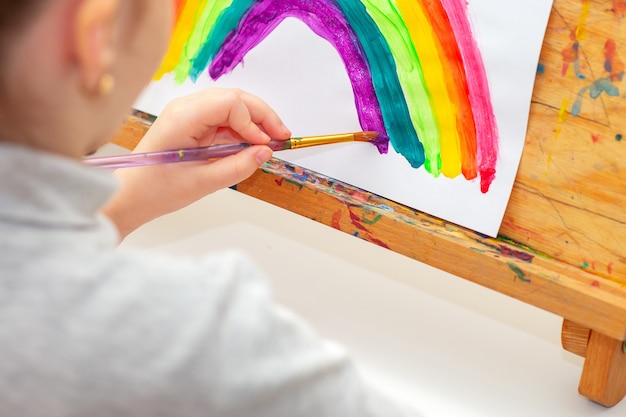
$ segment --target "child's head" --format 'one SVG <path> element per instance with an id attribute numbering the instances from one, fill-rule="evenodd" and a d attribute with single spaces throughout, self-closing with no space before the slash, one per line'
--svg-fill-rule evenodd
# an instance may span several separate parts
<path id="1" fill-rule="evenodd" d="M 102 144 L 127 113 L 137 95 L 146 84 L 157 67 L 168 41 L 171 21 L 172 1 L 158 0 L 0 0 L 0 140 L 11 141 L 74 157 L 78 157 Z"/>

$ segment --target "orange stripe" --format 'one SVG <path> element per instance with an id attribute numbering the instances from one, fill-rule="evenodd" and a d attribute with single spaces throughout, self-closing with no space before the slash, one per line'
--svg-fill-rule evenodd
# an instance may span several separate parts
<path id="1" fill-rule="evenodd" d="M 477 146 L 476 127 L 471 103 L 466 73 L 461 53 L 448 17 L 447 13 L 439 1 L 422 0 L 421 2 L 427 13 L 438 43 L 438 49 L 441 55 L 442 62 L 446 62 L 448 71 L 444 71 L 445 80 L 451 97 L 457 106 L 456 123 L 456 129 L 459 135 L 459 146 L 461 154 L 462 173 L 466 179 L 474 179 L 478 176 L 477 161 Z"/>

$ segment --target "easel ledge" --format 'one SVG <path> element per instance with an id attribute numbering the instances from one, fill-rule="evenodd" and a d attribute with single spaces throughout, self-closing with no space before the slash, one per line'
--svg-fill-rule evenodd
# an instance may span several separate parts
<path id="1" fill-rule="evenodd" d="M 626 141 L 621 140 L 622 132 L 626 132 L 626 100 L 618 95 L 601 94 L 596 99 L 585 96 L 595 81 L 604 79 L 619 89 L 620 78 L 606 72 L 606 42 L 610 39 L 626 39 L 626 24 L 619 25 L 623 18 L 622 2 L 595 1 L 586 12 L 584 1 L 555 0 L 540 62 L 525 149 L 517 179 L 499 237 L 489 238 L 324 176 L 276 159 L 239 186 L 237 190 L 456 275 L 551 312 L 564 318 L 562 337 L 564 349 L 585 357 L 579 389 L 582 395 L 606 406 L 616 405 L 626 394 L 626 255 L 624 248 L 626 224 L 626 181 L 615 174 L 626 171 Z M 152 117 L 134 112 L 112 141 L 132 150 L 151 125 Z M 579 99 L 583 110 L 574 112 L 572 104 Z"/>

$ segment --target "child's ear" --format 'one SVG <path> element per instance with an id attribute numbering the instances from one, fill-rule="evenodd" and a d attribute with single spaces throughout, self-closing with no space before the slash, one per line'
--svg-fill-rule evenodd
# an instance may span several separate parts
<path id="1" fill-rule="evenodd" d="M 119 14 L 122 0 L 79 0 L 74 20 L 73 41 L 73 49 L 82 88 L 88 93 L 97 95 L 102 93 L 103 84 L 107 84 L 104 88 L 110 87 L 112 76 L 110 72 L 115 58 L 114 33 L 115 24 Z"/>

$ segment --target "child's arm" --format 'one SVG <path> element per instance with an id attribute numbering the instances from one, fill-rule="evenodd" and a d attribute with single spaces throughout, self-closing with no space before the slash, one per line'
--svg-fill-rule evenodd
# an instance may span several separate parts
<path id="1" fill-rule="evenodd" d="M 146 152 L 209 145 L 213 143 L 240 141 L 256 144 L 235 155 L 212 162 L 174 164 L 118 170 L 116 174 L 123 182 L 119 192 L 102 211 L 117 225 L 122 239 L 141 225 L 153 219 L 181 208 L 211 193 L 238 183 L 252 175 L 256 169 L 271 157 L 271 150 L 265 145 L 271 138 L 286 139 L 291 135 L 278 116 L 268 105 L 253 95 L 237 90 L 211 89 L 174 101 L 167 107 L 134 152 Z"/>

